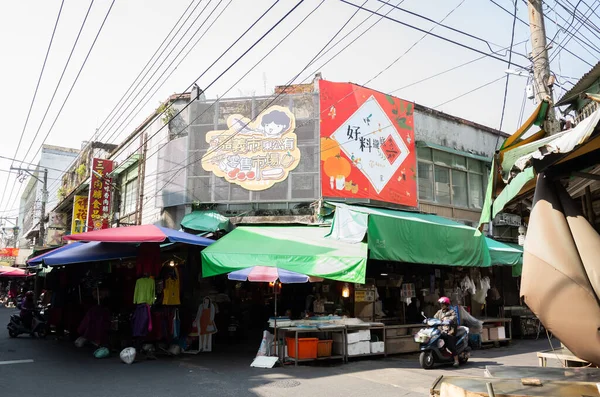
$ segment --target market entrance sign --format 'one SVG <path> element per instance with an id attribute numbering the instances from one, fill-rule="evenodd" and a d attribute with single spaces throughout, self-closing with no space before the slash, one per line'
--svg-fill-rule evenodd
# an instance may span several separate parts
<path id="1" fill-rule="evenodd" d="M 346 83 L 336 83 L 323 80 L 319 81 L 321 117 L 320 129 L 321 179 L 323 197 L 368 199 L 414 207 L 417 205 L 416 156 L 414 137 L 413 118 L 414 104 L 364 87 Z"/>
<path id="2" fill-rule="evenodd" d="M 290 171 L 294 170 L 299 163 L 301 155 L 297 145 L 296 124 L 294 115 L 288 108 L 279 106 L 271 106 L 265 110 L 253 121 L 239 114 L 229 116 L 227 120 L 228 130 L 211 131 L 206 134 L 206 142 L 210 144 L 208 151 L 203 155 L 202 164 L 204 170 L 213 172 L 217 176 L 223 178 L 230 183 L 234 183 L 248 190 L 255 191 L 260 191 L 268 189 L 277 183 L 286 180 Z"/>

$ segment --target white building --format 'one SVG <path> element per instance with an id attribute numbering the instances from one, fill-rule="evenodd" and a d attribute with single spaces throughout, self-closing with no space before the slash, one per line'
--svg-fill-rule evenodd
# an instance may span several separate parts
<path id="1" fill-rule="evenodd" d="M 30 246 L 38 236 L 39 232 L 39 224 L 41 211 L 44 171 L 44 169 L 48 169 L 48 186 L 52 185 L 61 178 L 64 171 L 73 161 L 79 153 L 78 149 L 67 148 L 49 145 L 42 145 L 41 156 L 37 168 L 33 166 L 28 168 L 35 170 L 32 175 L 27 180 L 27 184 L 21 196 L 20 200 L 18 221 L 19 233 L 18 247 L 25 248 Z M 48 194 L 46 206 L 46 215 L 57 203 L 57 198 L 56 194 Z"/>

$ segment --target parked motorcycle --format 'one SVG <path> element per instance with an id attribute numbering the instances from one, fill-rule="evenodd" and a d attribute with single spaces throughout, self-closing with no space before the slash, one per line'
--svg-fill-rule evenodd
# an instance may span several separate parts
<path id="1" fill-rule="evenodd" d="M 445 345 L 445 341 L 441 337 L 441 330 L 438 328 L 443 325 L 442 321 L 432 318 L 426 318 L 424 322 L 428 327 L 420 330 L 414 337 L 415 342 L 420 343 L 420 347 L 421 353 L 419 359 L 419 363 L 423 369 L 432 369 L 437 364 L 453 364 L 454 360 L 451 353 Z M 468 340 L 469 328 L 462 326 L 458 326 L 456 333 L 456 350 L 460 364 L 465 364 L 470 357 L 470 353 L 471 349 L 468 345 Z"/>
<path id="2" fill-rule="evenodd" d="M 7 326 L 8 332 L 10 337 L 15 338 L 21 334 L 29 334 L 34 337 L 41 338 L 45 338 L 49 332 L 49 326 L 45 314 L 45 308 L 40 309 L 38 308 L 32 310 L 33 317 L 31 327 L 30 329 L 24 322 L 19 313 L 11 314 L 10 321 Z"/>

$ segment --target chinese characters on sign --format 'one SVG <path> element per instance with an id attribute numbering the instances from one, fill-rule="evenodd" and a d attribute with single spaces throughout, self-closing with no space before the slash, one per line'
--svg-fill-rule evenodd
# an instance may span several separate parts
<path id="1" fill-rule="evenodd" d="M 210 147 L 202 159 L 202 167 L 207 171 L 213 172 L 216 176 L 224 178 L 230 183 L 234 183 L 248 190 L 257 191 L 266 190 L 278 182 L 284 181 L 288 176 L 289 172 L 296 168 L 300 160 L 300 151 L 297 145 L 297 137 L 295 133 L 295 118 L 288 108 L 277 106 L 272 106 L 265 110 L 253 121 L 239 114 L 229 116 L 227 122 L 228 130 L 214 131 L 206 133 L 206 140 Z"/>
<path id="2" fill-rule="evenodd" d="M 85 227 L 87 218 L 88 202 L 88 196 L 80 196 L 76 195 L 74 198 L 73 213 L 72 217 L 71 234 L 76 234 L 86 232 Z"/>
<path id="3" fill-rule="evenodd" d="M 320 106 L 322 110 L 320 127 L 321 145 L 320 149 L 321 159 L 322 196 L 328 197 L 368 199 L 399 204 L 412 207 L 417 207 L 416 158 L 413 124 L 413 104 L 363 87 L 347 83 L 335 83 L 320 79 Z"/>
<path id="4" fill-rule="evenodd" d="M 110 227 L 111 195 L 111 179 L 107 177 L 113 170 L 113 162 L 109 160 L 94 158 L 92 162 L 92 171 L 87 210 L 87 231 L 105 229 Z"/>
<path id="5" fill-rule="evenodd" d="M 7 257 L 14 258 L 18 256 L 19 252 L 19 248 L 12 248 L 8 247 L 10 248 L 0 248 L 0 257 Z"/>

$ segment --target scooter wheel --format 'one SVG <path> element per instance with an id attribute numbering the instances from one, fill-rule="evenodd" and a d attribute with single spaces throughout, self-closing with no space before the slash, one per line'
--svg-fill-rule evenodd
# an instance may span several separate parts
<path id="1" fill-rule="evenodd" d="M 18 335 L 18 333 L 14 332 L 16 331 L 10 330 L 8 332 L 10 337 L 12 338 L 16 338 Z"/>
<path id="2" fill-rule="evenodd" d="M 432 352 L 421 352 L 419 359 L 420 366 L 424 369 L 428 370 L 433 368 L 435 364 L 435 360 L 433 355 Z"/>
<path id="3" fill-rule="evenodd" d="M 462 364 L 466 364 L 468 362 L 469 356 L 466 354 L 462 354 L 464 355 L 459 355 L 459 362 L 462 366 Z"/>
<path id="4" fill-rule="evenodd" d="M 45 339 L 47 335 L 47 331 L 46 329 L 42 327 L 39 331 L 35 332 L 35 334 L 36 338 L 43 339 Z"/>

